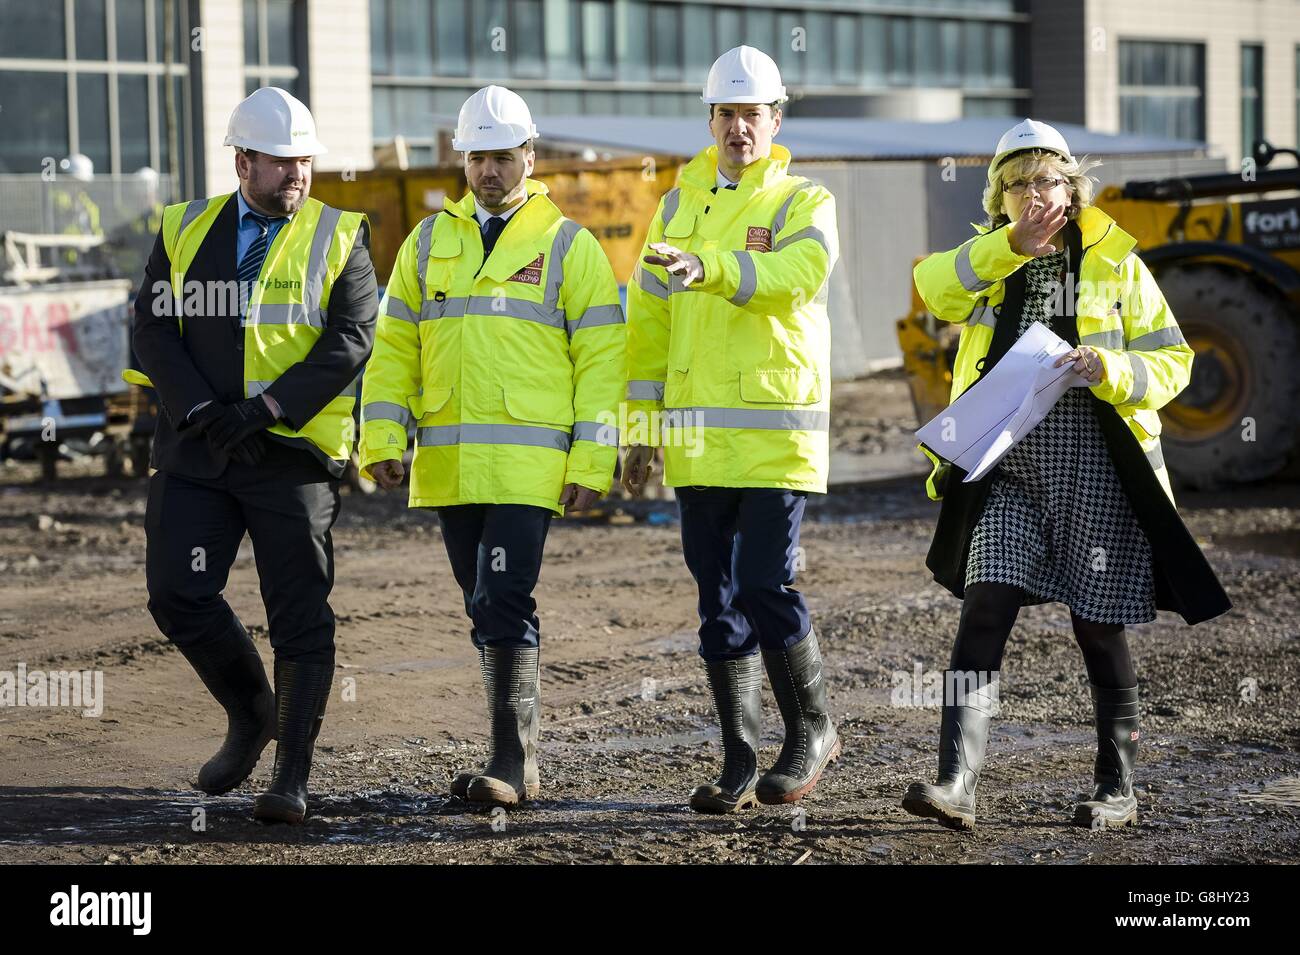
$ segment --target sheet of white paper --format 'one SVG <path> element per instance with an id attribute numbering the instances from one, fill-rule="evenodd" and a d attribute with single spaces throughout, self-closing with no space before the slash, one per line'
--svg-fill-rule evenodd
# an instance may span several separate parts
<path id="1" fill-rule="evenodd" d="M 1056 358 L 1072 347 L 1045 326 L 1036 321 L 984 378 L 964 393 L 938 416 L 917 431 L 917 438 L 937 454 L 966 471 L 966 481 L 978 480 L 1039 422 L 1068 388 L 1088 384 L 1069 368 L 1052 367 Z"/>

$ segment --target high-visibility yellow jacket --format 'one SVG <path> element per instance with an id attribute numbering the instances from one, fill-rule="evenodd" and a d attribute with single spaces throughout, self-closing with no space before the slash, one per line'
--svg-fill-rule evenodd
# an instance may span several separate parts
<path id="1" fill-rule="evenodd" d="M 472 503 L 519 503 L 563 511 L 558 501 L 567 482 L 605 493 L 610 486 L 618 448 L 618 408 L 625 386 L 625 320 L 613 271 L 594 235 L 560 213 L 541 182 L 527 179 L 528 200 L 509 220 L 486 262 L 472 193 L 422 221 L 401 246 L 379 312 L 375 347 L 362 380 L 362 471 L 368 474 L 376 462 L 401 458 L 407 446 L 408 424 L 416 424 L 416 443 L 410 481 L 410 505 L 431 507 Z"/>
<path id="2" fill-rule="evenodd" d="M 1159 441 L 1161 425 L 1158 409 L 1173 399 L 1189 382 L 1193 356 L 1152 274 L 1135 252 L 1136 240 L 1099 209 L 1086 206 L 1076 220 L 1082 235 L 1082 257 L 1078 274 L 1077 323 L 1080 344 L 1095 348 L 1104 366 L 1103 381 L 1090 387 L 1097 397 L 1112 404 L 1137 439 L 1170 501 L 1173 496 Z M 979 378 L 979 362 L 988 354 L 1005 290 L 1004 279 L 1032 259 L 1010 249 L 1008 225 L 991 231 L 976 227 L 980 234 L 955 249 L 927 256 L 914 270 L 915 286 L 929 309 L 940 319 L 962 324 L 950 398 L 955 399 Z M 937 497 L 931 474 L 930 497 Z"/>
<path id="3" fill-rule="evenodd" d="M 717 150 L 711 146 L 683 168 L 676 186 L 662 198 L 628 289 L 628 373 L 626 439 L 629 444 L 665 445 L 666 484 L 738 487 L 772 487 L 825 492 L 829 462 L 830 334 L 826 304 L 828 279 L 839 253 L 833 197 L 825 188 L 788 172 L 790 153 L 774 144 L 770 156 L 747 167 L 736 189 L 716 191 Z M 684 288 L 681 279 L 642 261 L 660 241 L 700 256 L 705 278 Z"/>
<path id="4" fill-rule="evenodd" d="M 307 358 L 325 326 L 332 286 L 346 265 L 366 217 L 362 213 L 341 211 L 309 197 L 280 231 L 269 248 L 242 315 L 244 394 L 249 398 L 266 391 L 283 372 Z M 236 281 L 227 289 L 186 288 L 185 275 L 226 202 L 235 201 L 232 193 L 167 206 L 163 212 L 162 239 L 171 264 L 170 297 L 183 336 L 186 312 L 209 319 L 238 313 L 241 305 Z M 329 458 L 345 463 L 351 455 L 356 430 L 352 412 L 357 399 L 354 381 L 297 431 L 281 420 L 269 431 L 286 439 L 310 442 Z M 127 369 L 122 378 L 132 383 L 152 388 L 151 380 L 139 370 Z"/>

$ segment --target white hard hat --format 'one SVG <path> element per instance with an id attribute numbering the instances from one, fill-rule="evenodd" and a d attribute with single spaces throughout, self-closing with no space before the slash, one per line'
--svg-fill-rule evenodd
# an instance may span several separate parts
<path id="1" fill-rule="evenodd" d="M 318 141 L 313 117 L 305 105 L 285 90 L 277 87 L 263 87 L 256 90 L 237 105 L 230 117 L 227 134 L 223 144 L 252 150 L 281 158 L 289 158 L 320 155 L 328 150 Z"/>
<path id="2" fill-rule="evenodd" d="M 156 185 L 159 180 L 159 174 L 156 170 L 149 166 L 144 166 L 137 170 L 133 174 L 136 179 L 151 185 Z"/>
<path id="3" fill-rule="evenodd" d="M 60 167 L 73 178 L 82 181 L 92 181 L 94 174 L 94 165 L 92 160 L 84 154 L 74 153 L 60 162 Z"/>
<path id="4" fill-rule="evenodd" d="M 740 103 L 782 103 L 787 98 L 778 67 L 770 56 L 758 49 L 742 45 L 726 52 L 717 58 L 710 69 L 701 98 L 705 104 Z"/>
<path id="5" fill-rule="evenodd" d="M 459 152 L 500 150 L 514 148 L 539 136 L 526 103 L 519 95 L 503 87 L 491 85 L 478 90 L 467 99 L 460 110 L 452 148 Z"/>
<path id="6" fill-rule="evenodd" d="M 991 180 L 1004 161 L 1016 153 L 1027 150 L 1043 150 L 1056 153 L 1067 160 L 1073 159 L 1065 139 L 1059 131 L 1050 125 L 1030 119 L 1026 119 L 1005 132 L 998 142 L 996 152 L 988 172 Z"/>

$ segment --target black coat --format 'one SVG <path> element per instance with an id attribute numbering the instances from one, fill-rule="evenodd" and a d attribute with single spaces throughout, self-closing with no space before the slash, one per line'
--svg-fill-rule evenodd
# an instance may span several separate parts
<path id="1" fill-rule="evenodd" d="M 163 306 L 155 313 L 156 283 L 168 280 L 171 264 L 159 231 L 136 299 L 132 345 L 139 368 L 149 376 L 158 393 L 162 409 L 154 436 L 151 464 L 157 469 L 196 478 L 215 478 L 224 471 L 229 460 L 204 441 L 176 428 L 199 403 L 211 400 L 231 404 L 244 399 L 244 332 L 238 316 L 185 318 L 183 336 L 176 318 Z M 285 370 L 268 390 L 281 407 L 284 423 L 295 431 L 302 427 L 351 384 L 363 367 L 372 349 L 378 306 L 377 283 L 369 251 L 369 227 L 364 221 L 344 268 L 331 289 L 326 324 L 306 358 Z M 237 276 L 236 249 L 238 203 L 233 194 L 217 215 L 185 275 L 185 281 L 234 283 Z M 343 468 L 308 442 L 268 435 L 312 454 L 335 477 L 341 476 Z"/>
<path id="2" fill-rule="evenodd" d="M 1191 625 L 1217 616 L 1232 606 L 1215 574 L 1150 467 L 1139 443 L 1114 406 L 1090 393 L 1091 402 L 1120 481 L 1132 509 L 1151 546 L 1157 608 L 1178 613 Z M 965 471 L 953 465 L 947 478 L 939 519 L 926 562 L 935 579 L 957 597 L 963 597 L 971 537 L 987 498 L 995 468 L 978 481 L 964 484 Z M 1022 269 L 1005 278 L 1005 294 L 988 354 L 980 368 L 982 378 L 1014 344 L 1024 303 L 1025 279 Z M 1077 273 L 1083 252 L 1078 226 L 1070 221 L 1065 232 L 1070 270 Z M 1076 346 L 1080 343 L 1075 319 L 1053 318 L 1053 331 Z"/>

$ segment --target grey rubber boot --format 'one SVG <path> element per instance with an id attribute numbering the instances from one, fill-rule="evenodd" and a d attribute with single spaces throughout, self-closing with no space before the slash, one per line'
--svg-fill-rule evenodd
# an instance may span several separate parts
<path id="1" fill-rule="evenodd" d="M 913 815 L 935 819 L 950 829 L 973 829 L 975 825 L 975 809 L 976 789 L 984 761 L 992 718 L 996 713 L 999 685 L 997 679 L 966 692 L 963 698 L 954 701 L 948 698 L 949 688 L 954 685 L 949 675 L 954 671 L 945 671 L 945 703 L 942 709 L 938 777 L 934 784 L 916 782 L 909 785 L 901 806 Z"/>
<path id="2" fill-rule="evenodd" d="M 746 657 L 704 663 L 720 729 L 723 758 L 722 774 L 716 782 L 699 786 L 691 794 L 689 806 L 698 812 L 725 814 L 756 806 L 757 757 L 761 725 L 762 664 L 759 656 L 755 654 Z"/>
<path id="3" fill-rule="evenodd" d="M 462 800 L 468 800 L 468 787 L 471 780 L 480 773 L 473 771 L 464 771 L 457 774 L 452 780 L 450 787 L 450 794 Z M 487 683 L 483 648 L 479 647 L 477 651 L 481 676 L 485 687 Z M 489 709 L 491 706 L 491 701 L 489 696 Z"/>
<path id="4" fill-rule="evenodd" d="M 253 817 L 264 822 L 301 823 L 307 816 L 308 780 L 311 769 L 315 742 L 319 734 L 331 688 L 334 664 L 276 659 L 275 666 L 277 713 L 277 746 L 272 780 L 267 790 L 256 798 Z"/>
<path id="5" fill-rule="evenodd" d="M 1138 688 L 1106 689 L 1091 685 L 1091 693 L 1094 704 L 1098 749 L 1094 770 L 1095 787 L 1091 799 L 1077 804 L 1074 817 L 1075 824 L 1088 826 L 1093 829 L 1116 828 L 1137 824 L 1137 801 L 1133 788 L 1139 737 L 1138 718 Z"/>
<path id="6" fill-rule="evenodd" d="M 839 756 L 841 747 L 836 730 L 830 718 L 819 647 L 815 631 L 810 627 L 809 634 L 792 647 L 780 650 L 763 650 L 762 655 L 777 703 L 785 725 L 785 739 L 779 756 L 772 768 L 761 776 L 756 787 L 757 798 L 764 804 L 784 804 L 798 801 L 814 788 L 825 768 Z"/>
<path id="7" fill-rule="evenodd" d="M 260 655 L 246 632 L 241 626 L 237 632 L 200 644 L 178 648 L 227 715 L 227 733 L 221 748 L 199 771 L 196 783 L 199 789 L 211 795 L 218 795 L 235 789 L 252 773 L 265 747 L 275 735 L 275 710 L 274 693 L 268 681 Z"/>
<path id="8" fill-rule="evenodd" d="M 539 791 L 537 752 L 540 718 L 539 691 L 539 652 L 537 648 L 518 648 L 489 646 L 484 649 L 483 673 L 491 725 L 491 753 L 483 773 L 472 778 L 467 788 L 467 797 L 470 802 L 510 806 L 536 796 Z"/>

